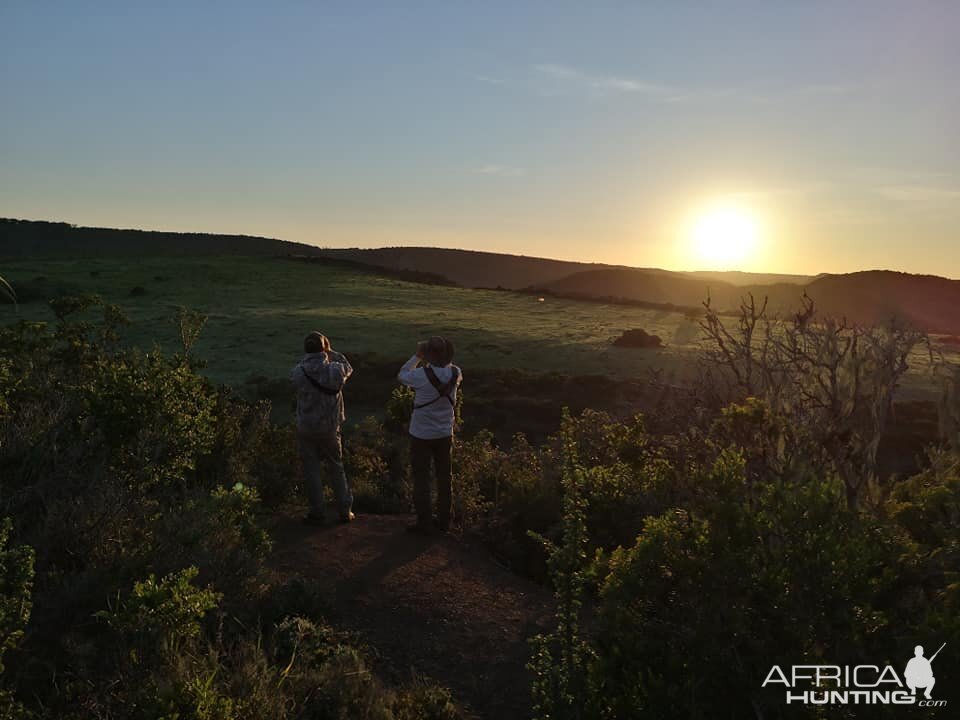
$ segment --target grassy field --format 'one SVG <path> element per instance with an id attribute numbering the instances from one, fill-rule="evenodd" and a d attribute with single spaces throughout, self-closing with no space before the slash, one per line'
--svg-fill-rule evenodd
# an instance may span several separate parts
<path id="1" fill-rule="evenodd" d="M 277 258 L 207 257 L 200 258 L 44 259 L 5 261 L 0 269 L 26 300 L 16 309 L 7 305 L 0 307 L 0 321 L 53 319 L 43 298 L 56 293 L 95 292 L 126 310 L 132 322 L 126 334 L 130 342 L 147 347 L 155 343 L 172 350 L 177 346 L 174 318 L 179 305 L 204 312 L 210 318 L 194 352 L 208 363 L 209 377 L 223 383 L 241 383 L 256 375 L 281 380 L 300 356 L 303 336 L 315 328 L 329 335 L 335 347 L 346 352 L 401 362 L 411 355 L 416 341 L 432 334 L 446 335 L 457 343 L 457 360 L 469 375 L 471 369 L 519 368 L 531 372 L 558 372 L 570 375 L 600 374 L 615 378 L 644 378 L 650 368 L 664 369 L 666 377 L 681 381 L 691 372 L 699 335 L 698 320 L 679 312 L 549 298 L 540 303 L 536 297 L 514 293 L 425 285 L 401 281 L 361 271 Z M 624 329 L 642 328 L 661 337 L 666 347 L 654 350 L 619 349 L 610 344 Z M 917 369 L 907 377 L 901 398 L 928 396 L 932 388 L 925 373 Z M 913 365 L 919 369 L 924 363 L 919 351 Z"/>
<path id="2" fill-rule="evenodd" d="M 133 320 L 127 334 L 132 343 L 148 346 L 155 341 L 168 348 L 175 347 L 176 329 L 173 321 L 178 305 L 201 311 L 210 317 L 195 352 L 209 363 L 208 374 L 219 382 L 238 383 L 255 374 L 282 378 L 300 356 L 303 335 L 314 328 L 327 333 L 336 348 L 349 353 L 374 354 L 401 362 L 411 355 L 417 341 L 435 333 L 451 337 L 457 345 L 457 361 L 466 368 L 523 368 L 530 371 L 555 371 L 570 374 L 603 374 L 621 377 L 644 375 L 650 366 L 683 373 L 697 338 L 697 321 L 680 313 L 548 298 L 544 303 L 534 297 L 511 293 L 424 285 L 395 280 L 368 273 L 282 259 L 244 258 L 144 258 L 138 259 L 35 260 L 3 262 L 3 275 L 28 298 L 48 288 L 97 293 L 122 307 Z M 627 328 L 641 328 L 661 336 L 666 346 L 658 351 L 611 348 L 611 341 Z M 53 319 L 44 302 L 22 302 L 17 315 L 11 306 L 0 308 L 0 319 Z"/>

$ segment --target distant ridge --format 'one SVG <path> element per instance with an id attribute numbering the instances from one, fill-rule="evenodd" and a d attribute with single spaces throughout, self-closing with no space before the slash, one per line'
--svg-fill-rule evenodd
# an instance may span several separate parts
<path id="1" fill-rule="evenodd" d="M 709 293 L 713 306 L 720 311 L 734 311 L 747 293 L 769 298 L 770 311 L 791 312 L 798 308 L 804 291 L 815 301 L 820 314 L 840 316 L 865 325 L 888 321 L 893 315 L 931 333 L 960 334 L 960 280 L 883 270 L 810 276 L 711 272 L 676 272 L 658 269 L 582 263 L 476 251 L 412 247 L 372 249 L 328 249 L 321 251 L 324 256 L 399 270 L 438 273 L 466 287 L 499 287 L 516 290 L 538 290 L 556 295 L 620 302 L 624 301 L 680 308 L 700 308 Z"/>
<path id="2" fill-rule="evenodd" d="M 558 260 L 482 251 L 424 247 L 388 247 L 372 249 L 350 248 L 330 248 L 320 251 L 324 256 L 382 267 L 420 271 L 442 274 L 462 286 L 513 289 L 521 289 L 532 286 L 543 286 L 578 272 L 591 269 L 609 269 L 623 266 Z"/>
<path id="3" fill-rule="evenodd" d="M 648 304 L 660 307 L 699 308 L 708 294 L 719 311 L 734 311 L 746 293 L 769 298 L 771 310 L 787 313 L 797 308 L 804 291 L 813 299 L 822 314 L 842 316 L 859 323 L 874 324 L 896 316 L 924 330 L 935 333 L 960 334 L 960 280 L 882 270 L 816 276 L 760 274 L 737 272 L 683 272 L 558 260 L 469 250 L 415 247 L 393 247 L 374 249 L 333 249 L 255 236 L 91 228 L 58 222 L 0 219 L 0 257 L 58 256 L 65 257 L 199 255 L 283 256 L 328 261 L 420 282 L 541 292 L 587 299 Z"/>
<path id="4" fill-rule="evenodd" d="M 73 257 L 167 255 L 258 255 L 271 256 L 281 254 L 320 255 L 320 248 L 305 244 L 254 236 L 86 227 L 59 222 L 7 219 L 0 218 L 0 257 L 50 256 Z"/>

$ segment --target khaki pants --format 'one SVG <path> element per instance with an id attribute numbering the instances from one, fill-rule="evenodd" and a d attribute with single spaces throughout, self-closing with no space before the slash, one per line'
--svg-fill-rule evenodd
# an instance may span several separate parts
<path id="1" fill-rule="evenodd" d="M 304 470 L 304 485 L 310 505 L 310 514 L 321 518 L 324 514 L 323 483 L 322 474 L 325 465 L 329 473 L 330 480 L 336 500 L 338 513 L 345 516 L 352 507 L 353 498 L 343 465 L 340 427 L 327 431 L 314 431 L 298 430 L 298 447 Z"/>
<path id="2" fill-rule="evenodd" d="M 432 461 L 437 485 L 437 519 L 441 528 L 448 529 L 450 525 L 452 506 L 452 437 L 424 440 L 411 436 L 411 463 L 414 487 L 414 502 L 418 517 L 418 525 L 425 528 L 430 527 L 432 514 L 431 501 L 430 467 Z"/>

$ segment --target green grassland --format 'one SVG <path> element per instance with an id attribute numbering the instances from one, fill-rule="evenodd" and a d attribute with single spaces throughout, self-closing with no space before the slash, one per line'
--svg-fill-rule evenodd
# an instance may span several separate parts
<path id="1" fill-rule="evenodd" d="M 645 376 L 651 366 L 683 373 L 697 341 L 698 321 L 681 313 L 551 298 L 541 302 L 535 297 L 515 293 L 426 285 L 401 281 L 366 272 L 278 258 L 205 258 L 42 259 L 3 262 L 3 274 L 29 298 L 51 292 L 96 293 L 123 308 L 132 321 L 126 336 L 137 345 L 176 348 L 175 308 L 183 306 L 206 313 L 209 319 L 194 352 L 208 363 L 208 374 L 219 382 L 240 383 L 252 375 L 283 377 L 300 356 L 303 335 L 314 328 L 326 333 L 337 348 L 349 353 L 373 354 L 401 362 L 411 355 L 417 341 L 432 334 L 445 334 L 456 342 L 458 363 L 467 368 L 521 368 L 534 372 L 558 372 L 577 375 L 602 374 L 618 377 Z M 627 328 L 642 328 L 662 337 L 666 347 L 654 350 L 613 349 L 611 342 Z M 1 309 L 4 319 L 50 320 L 54 316 L 40 299 Z"/>
<path id="2" fill-rule="evenodd" d="M 302 337 L 313 328 L 326 332 L 338 350 L 399 363 L 411 355 L 416 341 L 435 333 L 451 337 L 457 345 L 457 361 L 468 375 L 471 370 L 517 368 L 534 373 L 558 372 L 567 375 L 604 375 L 615 379 L 645 378 L 653 367 L 675 382 L 683 382 L 693 370 L 699 335 L 698 319 L 682 312 L 547 297 L 543 302 L 524 294 L 411 283 L 360 270 L 279 258 L 210 256 L 79 259 L 27 259 L 2 262 L 2 274 L 17 288 L 25 302 L 0 308 L 0 323 L 18 319 L 51 320 L 53 316 L 44 299 L 57 294 L 96 293 L 123 308 L 132 321 L 125 335 L 130 342 L 147 348 L 156 343 L 169 350 L 177 348 L 176 308 L 182 306 L 205 313 L 209 319 L 194 352 L 208 364 L 206 372 L 217 382 L 240 384 L 254 376 L 280 381 L 300 356 Z M 664 348 L 637 350 L 611 347 L 624 329 L 641 328 L 662 338 Z M 932 391 L 919 350 L 900 397 L 927 395 Z"/>

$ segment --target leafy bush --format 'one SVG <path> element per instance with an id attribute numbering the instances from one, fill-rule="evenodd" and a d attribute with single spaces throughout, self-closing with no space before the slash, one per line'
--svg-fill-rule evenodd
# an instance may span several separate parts
<path id="1" fill-rule="evenodd" d="M 8 651 L 16 649 L 21 641 L 31 613 L 31 594 L 33 578 L 33 550 L 27 546 L 10 547 L 11 520 L 5 518 L 0 523 L 0 717 L 7 718 L 28 717 L 25 708 L 13 698 L 12 694 L 7 690 L 4 675 L 4 656 Z"/>
<path id="2" fill-rule="evenodd" d="M 535 641 L 532 664 L 537 718 L 702 717 L 781 716 L 782 695 L 771 696 L 759 686 L 772 664 L 833 664 L 860 658 L 897 663 L 904 650 L 932 636 L 949 644 L 958 642 L 956 553 L 960 543 L 957 456 L 947 450 L 933 453 L 928 471 L 895 485 L 883 514 L 850 509 L 843 480 L 811 471 L 818 465 L 792 445 L 788 427 L 764 403 L 749 401 L 721 411 L 706 437 L 693 433 L 663 439 L 660 450 L 625 428 L 584 432 L 575 419 L 566 418 L 561 439 L 562 518 L 548 540 L 550 577 L 558 597 L 557 630 Z M 954 660 L 937 658 L 941 673 L 959 670 Z M 635 539 L 624 543 L 618 535 L 629 530 L 632 521 L 639 524 Z M 790 708 L 791 716 L 818 717 L 817 711 Z M 593 459 L 593 467 L 583 463 L 580 442 Z"/>
<path id="3" fill-rule="evenodd" d="M 648 334 L 644 329 L 630 329 L 624 331 L 619 337 L 614 340 L 613 345 L 617 347 L 628 348 L 657 348 L 662 347 L 662 341 L 660 337 L 653 334 Z"/>
<path id="4" fill-rule="evenodd" d="M 120 599 L 115 607 L 95 614 L 124 637 L 134 659 L 155 652 L 167 657 L 176 657 L 185 646 L 199 637 L 201 628 L 200 622 L 208 612 L 216 608 L 222 596 L 209 589 L 197 589 L 192 585 L 198 574 L 197 567 L 190 567 L 157 580 L 152 573 L 146 580 L 135 582 L 129 597 Z"/>
<path id="5" fill-rule="evenodd" d="M 408 512 L 412 503 L 412 484 L 409 476 L 407 442 L 406 438 L 386 432 L 385 427 L 372 417 L 368 417 L 349 434 L 344 443 L 344 462 L 347 475 L 350 481 L 356 508 L 363 512 Z"/>

